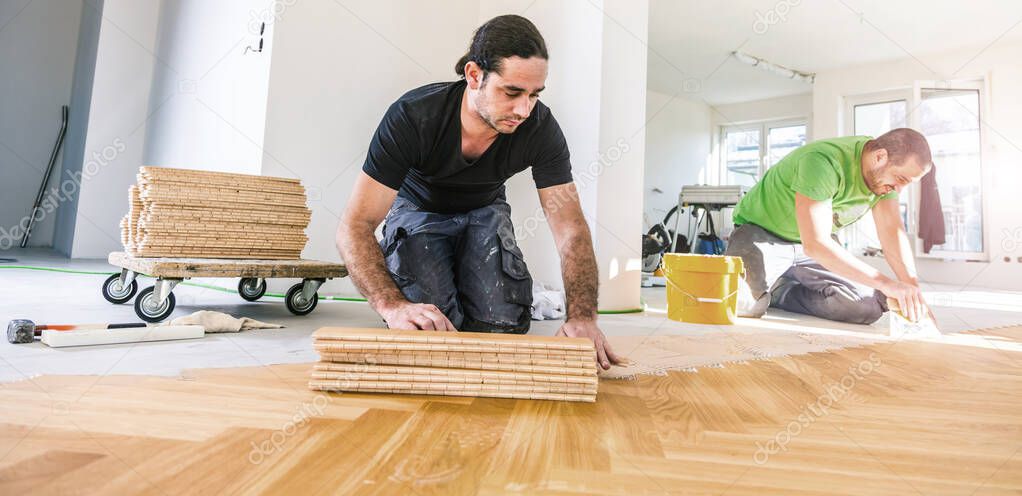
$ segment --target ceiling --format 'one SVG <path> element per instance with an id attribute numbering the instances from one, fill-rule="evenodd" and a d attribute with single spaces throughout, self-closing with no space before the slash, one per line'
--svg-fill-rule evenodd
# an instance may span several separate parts
<path id="1" fill-rule="evenodd" d="M 710 2 L 703 0 L 650 0 L 648 83 L 650 89 L 672 95 L 679 92 L 714 105 L 754 100 L 810 92 L 811 85 L 786 79 L 739 62 L 728 55 L 736 49 L 786 67 L 805 72 L 815 72 L 974 46 L 979 50 L 996 41 L 1022 38 L 1022 1 L 1016 0 L 778 0 L 729 0 L 725 2 Z"/>

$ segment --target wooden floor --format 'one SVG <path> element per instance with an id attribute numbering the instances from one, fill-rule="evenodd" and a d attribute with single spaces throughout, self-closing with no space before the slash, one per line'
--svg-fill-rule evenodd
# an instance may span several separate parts
<path id="1" fill-rule="evenodd" d="M 305 389 L 309 365 L 193 371 L 180 378 L 132 377 L 43 377 L 0 386 L 0 494 L 212 494 L 255 493 L 288 494 L 645 494 L 1020 494 L 1022 484 L 1022 353 L 965 346 L 900 342 L 626 381 L 602 382 L 596 404 L 488 399 L 320 394 Z M 983 331 L 991 344 L 1022 341 L 1022 327 Z"/>

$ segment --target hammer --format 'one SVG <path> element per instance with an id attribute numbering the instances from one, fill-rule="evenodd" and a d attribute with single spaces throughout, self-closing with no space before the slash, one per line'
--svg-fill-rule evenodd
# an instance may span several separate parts
<path id="1" fill-rule="evenodd" d="M 144 322 L 128 323 L 102 324 L 63 324 L 37 325 L 33 321 L 26 319 L 15 319 L 10 321 L 7 330 L 7 338 L 9 342 L 13 344 L 34 342 L 34 336 L 40 336 L 42 330 L 68 331 L 90 329 L 118 329 L 123 328 L 146 327 L 148 324 Z"/>

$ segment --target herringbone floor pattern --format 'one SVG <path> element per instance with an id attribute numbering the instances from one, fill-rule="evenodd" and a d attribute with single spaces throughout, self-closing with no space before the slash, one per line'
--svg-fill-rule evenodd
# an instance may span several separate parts
<path id="1" fill-rule="evenodd" d="M 311 365 L 287 365 L 255 368 L 195 370 L 179 378 L 127 376 L 47 376 L 0 386 L 0 494 L 470 494 L 818 494 L 967 495 L 1020 494 L 1022 484 L 1022 352 L 1001 350 L 997 344 L 1022 342 L 1022 327 L 980 331 L 989 347 L 908 342 L 888 343 L 624 381 L 602 381 L 596 404 L 515 400 L 350 394 L 319 394 L 305 388 Z"/>

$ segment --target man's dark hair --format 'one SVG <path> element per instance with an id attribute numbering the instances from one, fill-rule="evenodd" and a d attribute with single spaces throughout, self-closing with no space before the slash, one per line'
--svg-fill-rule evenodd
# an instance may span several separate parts
<path id="1" fill-rule="evenodd" d="M 909 128 L 897 128 L 867 142 L 864 148 L 864 153 L 884 148 L 888 154 L 890 163 L 900 165 L 911 156 L 915 156 L 924 169 L 928 169 L 932 161 L 931 151 L 926 139 L 921 133 Z"/>
<path id="2" fill-rule="evenodd" d="M 523 58 L 538 57 L 548 60 L 548 54 L 544 39 L 533 23 L 524 17 L 516 15 L 502 15 L 489 20 L 475 31 L 468 52 L 456 63 L 455 72 L 464 78 L 464 67 L 470 61 L 475 62 L 485 72 L 500 72 L 503 59 L 517 56 Z"/>

